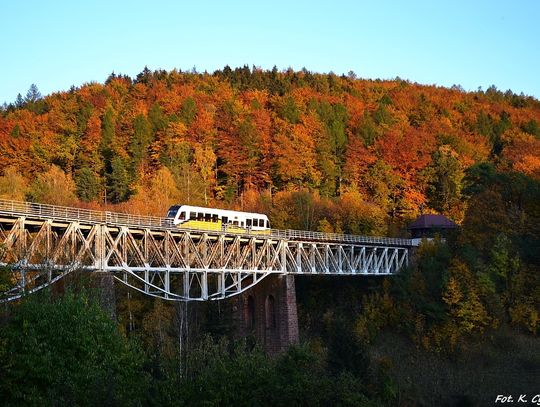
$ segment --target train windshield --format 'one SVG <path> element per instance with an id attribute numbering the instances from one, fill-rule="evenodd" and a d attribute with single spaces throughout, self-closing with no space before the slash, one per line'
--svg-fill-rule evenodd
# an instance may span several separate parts
<path id="1" fill-rule="evenodd" d="M 175 205 L 177 206 L 173 206 L 168 210 L 166 218 L 174 218 L 180 207 L 179 205 Z"/>

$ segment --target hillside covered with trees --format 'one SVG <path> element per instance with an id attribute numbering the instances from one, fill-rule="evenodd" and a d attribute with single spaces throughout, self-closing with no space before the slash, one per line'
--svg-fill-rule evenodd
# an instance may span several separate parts
<path id="1" fill-rule="evenodd" d="M 3 108 L 0 115 L 0 152 L 2 160 L 1 197 L 60 204 L 97 206 L 126 203 L 119 209 L 162 216 L 169 204 L 179 202 L 251 209 L 255 206 L 272 212 L 273 226 L 308 229 L 342 229 L 347 232 L 384 233 L 387 222 L 413 218 L 421 212 L 438 211 L 460 222 L 467 206 L 463 192 L 465 171 L 476 163 L 491 162 L 502 172 L 517 171 L 538 180 L 540 176 L 540 101 L 491 88 L 484 92 L 466 93 L 458 87 L 450 89 L 418 85 L 403 80 L 373 81 L 356 79 L 352 72 L 347 76 L 301 72 L 226 67 L 214 73 L 143 71 L 134 78 L 112 74 L 104 84 L 93 83 L 42 98 L 34 84 L 26 96 Z M 313 206 L 300 220 L 290 213 L 290 200 Z M 354 217 L 370 218 L 374 224 L 365 225 Z"/>
<path id="2" fill-rule="evenodd" d="M 135 78 L 112 74 L 104 84 L 93 83 L 42 98 L 36 86 L 0 111 L 0 198 L 163 216 L 170 204 L 181 203 L 267 212 L 273 227 L 406 237 L 406 224 L 421 213 L 443 213 L 461 226 L 444 241 L 423 242 L 415 255 L 415 263 L 397 276 L 384 279 L 356 279 L 296 278 L 301 345 L 275 358 L 266 356 L 248 340 L 235 342 L 226 304 L 174 305 L 148 299 L 116 286 L 116 324 L 105 316 L 90 295 L 79 287 L 86 277 L 75 275 L 52 298 L 26 299 L 23 304 L 4 309 L 0 323 L 0 393 L 11 405 L 50 403 L 60 397 L 67 403 L 90 405 L 97 399 L 120 405 L 469 405 L 494 401 L 496 393 L 530 393 L 540 374 L 538 348 L 540 321 L 540 101 L 491 88 L 474 92 L 421 85 L 398 79 L 389 81 L 357 79 L 353 73 L 346 75 L 226 67 L 215 73 L 143 71 Z M 61 373 L 30 369 L 34 365 L 63 366 Z M 69 340 L 56 341 L 50 326 L 56 326 Z M 7 287 L 9 271 L 1 270 L 0 287 Z M 88 356 L 78 369 L 73 362 L 81 353 Z M 44 350 L 62 348 L 63 357 Z M 135 392 L 127 394 L 124 387 L 135 386 Z M 92 381 L 85 388 L 83 375 Z"/>

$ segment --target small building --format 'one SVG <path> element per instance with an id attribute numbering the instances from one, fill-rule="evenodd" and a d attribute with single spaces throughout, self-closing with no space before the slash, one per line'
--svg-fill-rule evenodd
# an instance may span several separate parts
<path id="1" fill-rule="evenodd" d="M 442 215 L 430 214 L 426 214 L 420 216 L 407 227 L 410 232 L 413 239 L 428 238 L 432 238 L 438 235 L 444 238 L 447 235 L 448 231 L 458 228 L 458 225 L 449 219 Z"/>

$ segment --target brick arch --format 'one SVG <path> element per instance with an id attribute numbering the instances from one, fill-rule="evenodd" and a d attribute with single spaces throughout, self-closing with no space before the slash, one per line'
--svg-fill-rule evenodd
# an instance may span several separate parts
<path id="1" fill-rule="evenodd" d="M 247 302 L 245 318 L 246 324 L 248 331 L 252 331 L 255 329 L 256 319 L 255 301 L 253 296 L 249 295 L 247 299 Z"/>
<path id="2" fill-rule="evenodd" d="M 246 292 L 237 297 L 233 306 L 233 319 L 238 321 L 237 334 L 241 337 L 252 336 L 269 354 L 274 354 L 284 350 L 291 344 L 298 342 L 298 327 L 294 275 L 277 275 L 268 277 Z"/>
<path id="3" fill-rule="evenodd" d="M 275 300 L 274 296 L 271 294 L 266 297 L 265 306 L 265 325 L 266 329 L 275 329 L 276 327 L 276 308 Z"/>

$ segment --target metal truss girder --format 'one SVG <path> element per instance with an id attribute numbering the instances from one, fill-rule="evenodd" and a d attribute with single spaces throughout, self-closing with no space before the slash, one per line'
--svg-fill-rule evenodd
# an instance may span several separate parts
<path id="1" fill-rule="evenodd" d="M 255 285 L 270 274 L 379 275 L 395 274 L 408 263 L 408 247 L 374 245 L 346 242 L 297 240 L 261 235 L 247 236 L 216 231 L 199 231 L 175 229 L 155 229 L 137 226 L 110 226 L 106 224 L 85 224 L 78 221 L 60 222 L 51 219 L 39 220 L 19 216 L 0 224 L 0 265 L 12 267 L 14 288 L 0 297 L 0 301 L 14 299 L 48 285 L 76 269 L 93 272 L 112 272 L 118 281 L 148 295 L 179 301 L 221 299 L 236 295 Z"/>

